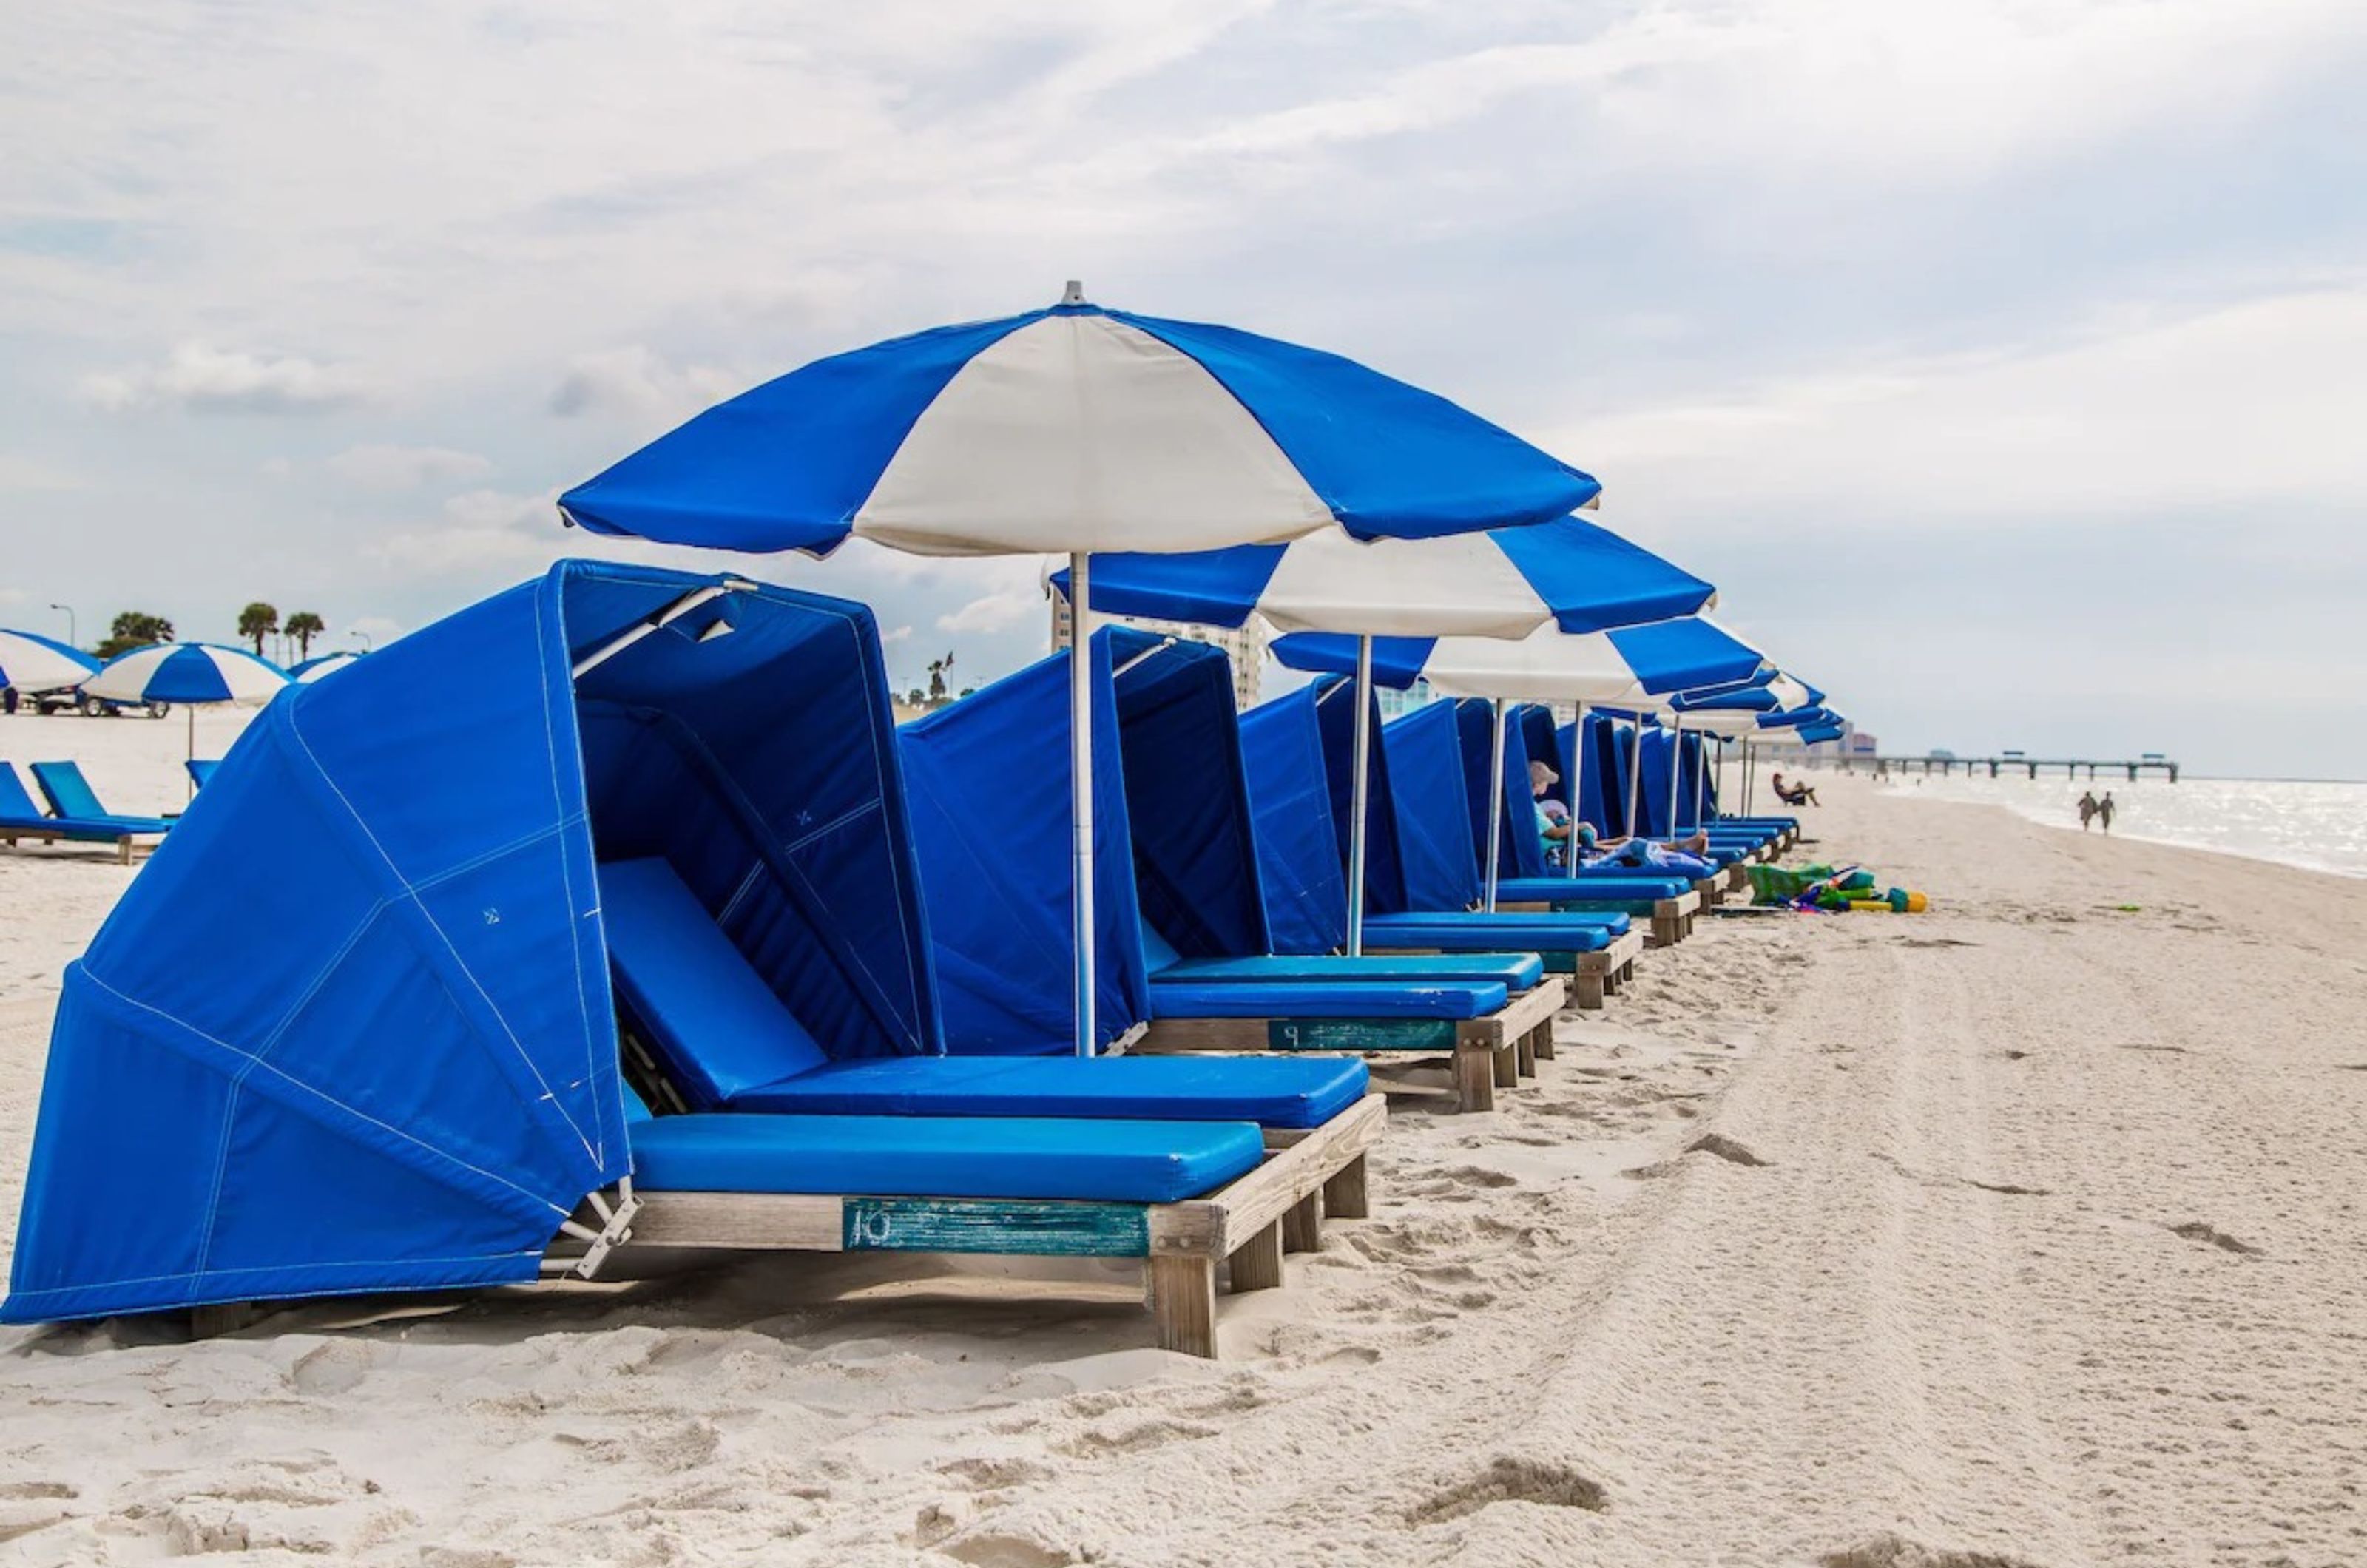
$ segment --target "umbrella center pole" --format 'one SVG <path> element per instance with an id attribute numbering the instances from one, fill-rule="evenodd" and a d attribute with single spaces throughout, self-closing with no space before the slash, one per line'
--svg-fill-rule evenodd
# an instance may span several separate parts
<path id="1" fill-rule="evenodd" d="M 1668 798 L 1668 836 L 1673 839 L 1681 836 L 1679 818 L 1680 794 L 1683 770 L 1683 733 L 1681 716 L 1672 716 L 1670 733 L 1670 785 Z"/>
<path id="2" fill-rule="evenodd" d="M 1641 837 L 1637 817 L 1640 805 L 1640 764 L 1643 736 L 1643 716 L 1639 710 L 1631 722 L 1632 739 L 1626 804 L 1622 825 L 1624 837 Z"/>
<path id="3" fill-rule="evenodd" d="M 1489 914 L 1497 912 L 1502 834 L 1508 808 L 1505 774 L 1506 714 L 1504 698 L 1491 700 L 1491 748 L 1489 824 L 1486 850 L 1486 894 L 1484 908 Z"/>
<path id="4" fill-rule="evenodd" d="M 1350 846 L 1347 885 L 1347 952 L 1350 956 L 1362 955 L 1365 907 L 1369 768 L 1371 739 L 1372 637 L 1359 634 L 1355 678 Z"/>
<path id="5" fill-rule="evenodd" d="M 1563 780 L 1569 814 L 1569 835 L 1564 843 L 1567 875 L 1576 881 L 1580 873 L 1580 849 L 1579 824 L 1583 805 L 1584 779 L 1591 775 L 1589 768 L 1587 715 L 1584 702 L 1575 704 L 1569 776 Z"/>
<path id="6" fill-rule="evenodd" d="M 1070 649 L 1072 812 L 1072 908 L 1075 939 L 1074 985 L 1075 1054 L 1082 1058 L 1095 1055 L 1096 953 L 1093 884 L 1093 791 L 1089 612 L 1089 552 L 1077 552 L 1070 556 L 1071 636 Z"/>

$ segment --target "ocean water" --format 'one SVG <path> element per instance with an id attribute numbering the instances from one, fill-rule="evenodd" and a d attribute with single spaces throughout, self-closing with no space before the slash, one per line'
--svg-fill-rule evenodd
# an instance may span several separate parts
<path id="1" fill-rule="evenodd" d="M 1936 798 L 1999 804 L 2032 820 L 2078 832 L 2076 803 L 2084 791 L 2114 795 L 2114 835 L 2216 851 L 2350 875 L 2367 876 L 2367 783 L 2186 778 L 2174 784 L 2152 776 L 2132 784 L 2126 779 L 2067 780 L 2058 775 L 1967 779 L 1961 773 L 1952 777 L 1898 775 L 1886 787 Z"/>

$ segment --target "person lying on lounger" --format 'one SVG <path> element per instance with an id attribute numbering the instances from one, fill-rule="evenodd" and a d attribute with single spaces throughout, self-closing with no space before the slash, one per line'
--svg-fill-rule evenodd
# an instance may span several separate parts
<path id="1" fill-rule="evenodd" d="M 1787 787 L 1779 771 L 1772 777 L 1773 789 L 1780 800 L 1787 806 L 1819 805 L 1813 787 L 1801 783 Z"/>

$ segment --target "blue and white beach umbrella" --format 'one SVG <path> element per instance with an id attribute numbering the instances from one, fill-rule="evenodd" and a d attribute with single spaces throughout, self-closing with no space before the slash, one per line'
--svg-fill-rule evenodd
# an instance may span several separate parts
<path id="1" fill-rule="evenodd" d="M 1372 664 L 1376 682 L 1405 687 L 1421 679 L 1449 695 L 1546 703 L 1567 701 L 1637 711 L 1668 705 L 1691 689 L 1746 678 L 1761 664 L 1761 654 L 1704 616 L 1690 616 L 1573 636 L 1549 626 L 1516 640 L 1484 637 L 1374 638 Z M 1300 633 L 1278 638 L 1271 649 L 1283 664 L 1303 671 L 1353 671 L 1357 658 L 1356 639 L 1333 634 Z"/>
<path id="2" fill-rule="evenodd" d="M 1349 953 L 1362 952 L 1371 687 L 1381 647 L 1425 663 L 1438 647 L 1546 648 L 1568 636 L 1687 615 L 1716 602 L 1714 586 L 1594 522 L 1572 516 L 1530 526 L 1450 537 L 1360 543 L 1334 536 L 1184 556 L 1106 558 L 1096 563 L 1089 592 L 1093 609 L 1238 627 L 1254 614 L 1313 655 L 1344 660 L 1300 666 L 1347 669 L 1356 675 L 1346 924 Z M 1503 655 L 1473 652 L 1474 660 L 1501 660 Z M 1070 585 L 1058 575 L 1053 585 L 1066 594 Z"/>
<path id="3" fill-rule="evenodd" d="M 35 633 L 0 629 L 0 686 L 28 694 L 76 686 L 99 669 L 99 661 L 64 644 Z"/>
<path id="4" fill-rule="evenodd" d="M 1200 551 L 1318 535 L 1421 538 L 1546 522 L 1592 501 L 1599 482 L 1455 404 L 1338 356 L 1235 330 L 1102 309 L 1071 282 L 1060 305 L 992 321 L 934 329 L 821 360 L 710 409 L 560 498 L 562 517 L 593 531 L 704 547 L 827 554 L 853 536 L 925 555 L 1065 554 L 1081 581 L 1097 553 Z M 1070 733 L 1079 1054 L 1093 1052 L 1092 839 L 1089 660 L 1072 660 Z M 1080 645 L 1091 617 L 1076 615 Z"/>
<path id="5" fill-rule="evenodd" d="M 280 668 L 242 649 L 206 643 L 159 643 L 130 650 L 107 662 L 82 688 L 88 694 L 118 702 L 181 704 L 188 710 L 188 756 L 194 758 L 194 719 L 197 705 L 222 704 L 257 705 L 266 702 L 290 682 Z"/>
<path id="6" fill-rule="evenodd" d="M 1715 586 L 1597 523 L 1575 516 L 1530 526 L 1440 538 L 1361 543 L 1334 532 L 1279 545 L 1253 545 L 1189 555 L 1101 557 L 1093 565 L 1090 597 L 1096 611 L 1238 627 L 1255 614 L 1278 632 L 1422 638 L 1519 638 L 1543 626 L 1576 634 L 1690 615 L 1716 603 Z M 1067 594 L 1066 574 L 1056 574 L 1053 585 Z"/>
<path id="7" fill-rule="evenodd" d="M 1409 685 L 1421 679 L 1447 695 L 1490 699 L 1496 724 L 1489 799 L 1501 796 L 1506 702 L 1574 702 L 1581 725 L 1588 704 L 1639 713 L 1674 705 L 1691 688 L 1747 682 L 1763 667 L 1762 655 L 1704 616 L 1686 615 L 1651 623 L 1573 635 L 1550 623 L 1519 640 L 1468 637 L 1370 639 L 1369 667 L 1386 684 Z M 1284 664 L 1297 669 L 1338 671 L 1356 668 L 1359 639 L 1324 634 L 1297 634 L 1278 638 L 1272 649 Z M 1485 907 L 1495 908 L 1501 814 L 1490 813 Z M 1631 811 L 1637 783 L 1631 768 Z"/>
<path id="8" fill-rule="evenodd" d="M 302 660 L 288 669 L 289 678 L 300 684 L 312 683 L 360 659 L 360 654 L 351 650 L 340 650 Z"/>

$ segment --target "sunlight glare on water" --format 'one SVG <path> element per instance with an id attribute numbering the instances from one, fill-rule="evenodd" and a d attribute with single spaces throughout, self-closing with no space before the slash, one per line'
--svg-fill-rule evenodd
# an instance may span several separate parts
<path id="1" fill-rule="evenodd" d="M 2113 832 L 2119 836 L 2212 850 L 2350 875 L 2367 876 L 2367 783 L 2185 778 L 2175 785 L 2158 778 L 2067 780 L 2056 773 L 2037 779 L 1908 774 L 1896 777 L 1886 786 L 1938 798 L 1999 804 L 2034 821 L 2078 831 L 2076 803 L 2084 791 L 2114 797 Z"/>

